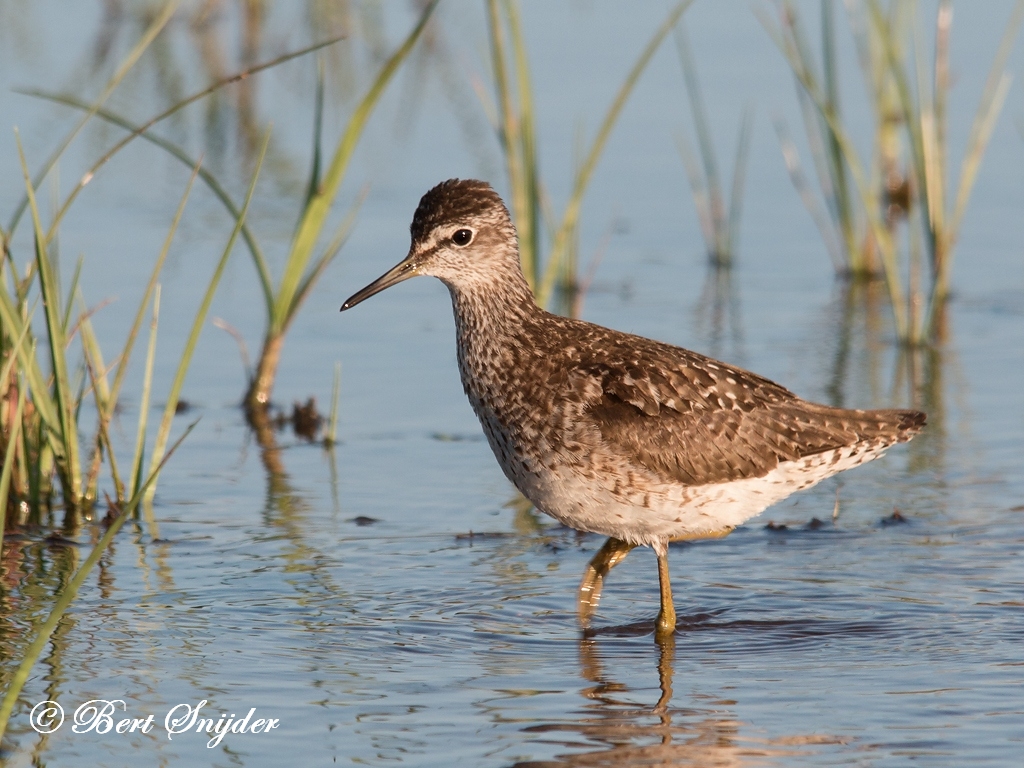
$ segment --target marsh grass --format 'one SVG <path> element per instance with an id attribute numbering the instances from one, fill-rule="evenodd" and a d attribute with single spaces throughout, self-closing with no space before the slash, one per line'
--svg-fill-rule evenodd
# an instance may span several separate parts
<path id="1" fill-rule="evenodd" d="M 246 370 L 247 382 L 243 402 L 251 418 L 256 410 L 265 410 L 270 402 L 286 334 L 311 290 L 339 253 L 355 220 L 357 203 L 317 253 L 329 213 L 345 176 L 350 160 L 369 119 L 385 90 L 421 36 L 438 0 L 433 1 L 425 8 L 413 29 L 382 66 L 354 110 L 325 167 L 321 153 L 324 71 L 322 61 L 318 65 L 318 80 L 314 111 L 314 128 L 311 168 L 295 234 L 291 242 L 280 277 L 275 281 L 269 261 L 250 228 L 243 225 L 241 234 L 249 251 L 259 281 L 265 309 L 266 327 L 254 367 Z M 341 38 L 333 38 L 281 56 L 220 79 L 209 86 L 179 101 L 153 118 L 138 124 L 110 110 L 87 103 L 73 96 L 33 89 L 22 92 L 89 112 L 130 132 L 99 159 L 67 197 L 58 215 L 58 220 L 95 172 L 134 138 L 142 137 L 188 166 L 195 166 L 198 162 L 178 145 L 151 132 L 153 127 L 193 103 L 233 83 L 243 81 L 254 74 L 336 43 Z M 239 220 L 240 208 L 214 173 L 201 168 L 200 177 L 235 220 Z"/>
<path id="2" fill-rule="evenodd" d="M 327 429 L 324 439 L 324 444 L 328 447 L 334 446 L 337 442 L 337 429 L 340 410 L 341 366 L 341 361 L 336 361 L 335 366 L 332 390 L 331 407 L 329 414 Z M 2 492 L 2 486 L 0 486 L 0 492 Z"/>
<path id="3" fill-rule="evenodd" d="M 265 139 L 248 192 L 182 352 L 162 420 L 154 435 L 148 472 L 144 468 L 159 311 L 159 277 L 197 175 L 198 163 L 191 175 L 124 342 L 108 365 L 90 319 L 96 308 L 88 308 L 78 287 L 85 260 L 80 258 L 66 290 L 61 285 L 59 224 L 75 196 L 109 155 L 85 175 L 62 206 L 56 199 L 54 219 L 44 226 L 35 188 L 54 172 L 59 159 L 86 122 L 101 111 L 101 105 L 170 18 L 175 4 L 166 4 L 102 92 L 33 178 L 15 131 L 26 193 L 2 236 L 3 260 L 0 271 L 0 443 L 3 459 L 0 474 L 0 534 L 29 520 L 41 523 L 43 514 L 60 504 L 64 511 L 64 531 L 72 532 L 90 516 L 98 495 L 102 466 L 107 467 L 112 485 L 105 531 L 81 565 L 62 579 L 46 620 L 30 622 L 32 639 L 21 649 L 20 664 L 3 686 L 5 693 L 0 706 L 0 739 L 30 672 L 89 573 L 127 519 L 135 515 L 139 503 L 153 494 L 160 471 L 194 424 L 168 448 L 174 411 L 212 296 L 241 229 L 269 141 Z M 151 312 L 150 332 L 143 377 L 136 438 L 127 476 L 122 471 L 108 425 L 120 406 L 122 386 L 147 312 Z M 32 226 L 32 256 L 21 271 L 16 267 L 12 236 L 23 213 L 28 211 Z M 87 402 L 94 407 L 97 423 L 93 439 L 84 441 L 81 416 Z M 42 303 L 42 334 L 37 334 L 37 311 Z"/>
<path id="4" fill-rule="evenodd" d="M 314 260 L 314 250 L 356 144 L 377 101 L 424 28 L 436 2 L 430 5 L 398 51 L 386 62 L 350 120 L 325 171 L 319 153 L 323 98 L 323 67 L 317 94 L 313 165 L 300 219 L 281 281 L 275 287 L 265 258 L 245 221 L 270 141 L 267 130 L 244 201 L 237 205 L 216 178 L 179 147 L 149 132 L 153 126 L 190 104 L 252 74 L 334 42 L 321 43 L 222 79 L 139 125 L 103 107 L 106 100 L 173 15 L 176 5 L 167 3 L 94 102 L 36 90 L 27 93 L 80 109 L 84 114 L 33 178 L 21 153 L 26 192 L 0 237 L 4 260 L 0 296 L 0 393 L 3 460 L 0 475 L 0 536 L 9 524 L 8 509 L 38 522 L 59 498 L 65 512 L 64 530 L 73 531 L 89 515 L 99 493 L 102 467 L 107 466 L 113 490 L 102 536 L 79 567 L 70 561 L 47 617 L 33 622 L 17 668 L 4 683 L 5 694 L 0 705 L 1 739 L 28 676 L 87 577 L 127 519 L 142 505 L 149 517 L 160 471 L 194 424 L 168 448 L 173 420 L 191 361 L 225 267 L 240 235 L 245 241 L 260 278 L 268 313 L 267 341 L 253 375 L 247 402 L 268 402 L 283 336 L 309 291 L 338 252 L 354 219 L 353 210 Z M 61 221 L 88 182 L 121 149 L 140 135 L 192 167 L 192 174 L 121 349 L 109 365 L 90 322 L 92 313 L 77 287 L 84 262 L 79 261 L 67 291 L 61 289 L 59 238 Z M 201 178 L 229 211 L 235 225 L 211 276 L 184 345 L 148 455 L 148 414 L 152 393 L 160 301 L 159 277 L 196 177 Z M 35 190 L 47 177 L 54 178 L 60 157 L 90 119 L 97 116 L 128 131 L 127 135 L 101 156 L 62 200 L 55 199 L 53 219 L 44 226 Z M 118 408 L 124 378 L 148 311 L 150 324 L 133 457 L 122 465 L 108 429 Z M 34 256 L 22 272 L 15 268 L 12 237 L 25 211 L 31 214 Z M 93 440 L 84 442 L 79 418 L 87 401 L 94 406 L 98 422 Z M 336 440 L 340 375 L 337 371 L 328 443 Z M 41 302 L 45 331 L 40 344 L 35 334 L 33 317 Z M 72 357 L 76 337 L 82 358 L 76 365 Z"/>
<path id="5" fill-rule="evenodd" d="M 728 200 L 725 196 L 712 136 L 712 131 L 699 80 L 696 66 L 683 24 L 681 20 L 676 28 L 676 42 L 698 143 L 700 163 L 685 136 L 679 135 L 679 146 L 694 200 L 699 222 L 711 264 L 718 267 L 729 267 L 733 263 L 738 242 L 746 168 L 749 151 L 753 113 L 749 107 L 745 109 L 741 119 L 733 165 L 733 174 Z"/>
<path id="6" fill-rule="evenodd" d="M 575 169 L 570 194 L 560 218 L 556 218 L 546 194 L 540 169 L 535 111 L 529 61 L 517 3 L 512 0 L 487 0 L 490 53 L 493 81 L 493 98 L 478 87 L 478 93 L 497 135 L 508 178 L 511 210 L 519 235 L 523 271 L 540 305 L 549 307 L 556 291 L 571 297 L 577 293 L 579 283 L 576 273 L 579 222 L 583 199 L 608 139 L 629 97 L 654 54 L 693 0 L 685 0 L 675 5 L 644 48 L 617 91 Z M 546 258 L 542 258 L 543 244 L 549 242 Z"/>
<path id="7" fill-rule="evenodd" d="M 175 3 L 167 4 L 92 104 L 72 96 L 33 91 L 28 93 L 80 109 L 84 114 L 33 178 L 21 153 L 26 193 L 0 237 L 4 259 L 0 295 L 0 350 L 3 362 L 0 385 L 3 461 L 0 473 L 0 535 L 7 527 L 10 508 L 38 522 L 59 497 L 65 512 L 64 530 L 71 531 L 88 518 L 99 493 L 101 469 L 106 465 L 113 488 L 104 533 L 80 566 L 70 563 L 46 619 L 33 622 L 17 668 L 4 683 L 5 694 L 0 706 L 1 739 L 29 674 L 88 575 L 128 518 L 135 515 L 140 503 L 149 512 L 160 471 L 194 424 L 168 448 L 173 420 L 191 361 L 224 269 L 239 237 L 244 238 L 257 269 L 268 308 L 268 338 L 253 378 L 270 371 L 259 380 L 266 402 L 276 366 L 281 340 L 311 287 L 338 252 L 355 214 L 350 214 L 310 267 L 313 252 L 352 153 L 369 116 L 391 78 L 418 38 L 435 4 L 430 4 L 401 48 L 386 63 L 352 117 L 325 172 L 321 173 L 319 150 L 322 107 L 322 69 L 318 97 L 313 167 L 300 221 L 281 282 L 274 287 L 267 263 L 245 221 L 271 138 L 267 130 L 243 204 L 235 204 L 218 180 L 176 145 L 149 133 L 154 124 L 230 83 L 333 42 L 318 44 L 224 78 L 138 126 L 102 105 L 174 13 Z M 140 135 L 192 167 L 192 174 L 121 349 L 108 365 L 92 326 L 91 313 L 77 287 L 84 262 L 79 261 L 67 291 L 61 289 L 59 239 L 60 222 L 89 181 L 117 152 Z M 233 217 L 234 227 L 207 286 L 180 356 L 158 427 L 147 456 L 148 414 L 152 392 L 160 302 L 159 276 L 197 176 L 207 184 Z M 94 115 L 129 131 L 91 166 L 63 200 L 55 199 L 53 219 L 44 226 L 35 189 L 55 172 L 61 155 Z M 133 457 L 122 467 L 108 428 L 119 407 L 122 384 L 148 310 L 151 316 Z M 16 270 L 11 239 L 25 211 L 31 214 L 34 254 L 23 273 Z M 87 400 L 94 405 L 98 423 L 93 440 L 84 442 L 79 418 Z M 339 377 L 336 373 L 329 442 L 336 440 Z M 45 331 L 39 344 L 32 319 L 41 302 Z M 75 337 L 82 356 L 78 365 L 71 358 Z M 45 363 L 36 353 L 45 349 Z"/>
<path id="8" fill-rule="evenodd" d="M 949 155 L 947 136 L 948 114 L 947 106 L 950 89 L 950 39 L 953 16 L 952 0 L 940 1 L 935 21 L 935 51 L 930 84 L 923 47 L 921 25 L 916 25 L 910 42 L 906 43 L 895 36 L 878 1 L 869 0 L 867 5 L 872 33 L 879 39 L 894 82 L 903 122 L 907 127 L 913 182 L 911 186 L 917 198 L 930 259 L 933 284 L 933 303 L 947 298 L 954 252 L 964 214 L 987 146 L 1007 95 L 1011 79 L 1005 67 L 1024 17 L 1024 2 L 1016 2 L 995 52 L 978 104 L 960 166 L 958 181 L 955 188 L 948 173 Z"/>
<path id="9" fill-rule="evenodd" d="M 869 163 L 863 162 L 842 120 L 838 89 L 838 58 L 831 2 L 822 0 L 822 64 L 817 65 L 794 5 L 783 2 L 778 23 L 762 15 L 762 22 L 796 75 L 807 136 L 828 215 L 822 215 L 801 169 L 795 148 L 779 125 L 784 154 L 793 182 L 819 227 L 840 269 L 855 277 L 872 278 L 880 269 L 886 281 L 898 339 L 906 345 L 933 343 L 941 338 L 943 309 L 948 296 L 955 245 L 977 173 L 1010 85 L 1005 66 L 1024 15 L 1024 2 L 1016 3 L 994 55 L 963 155 L 952 206 L 948 205 L 952 183 L 948 173 L 949 153 L 947 136 L 952 6 L 948 0 L 938 3 L 931 67 L 926 57 L 924 24 L 914 3 L 892 3 L 886 8 L 876 0 L 850 5 L 850 17 L 862 72 L 875 117 L 874 146 Z M 902 242 L 897 227 L 904 218 L 911 224 Z M 926 277 L 921 264 L 926 258 L 929 268 Z"/>
<path id="10" fill-rule="evenodd" d="M 841 143 L 830 126 L 843 123 L 839 84 L 839 68 L 833 4 L 824 0 L 821 4 L 821 65 L 817 65 L 806 33 L 794 6 L 783 4 L 778 26 L 762 15 L 761 21 L 789 61 L 798 81 L 798 96 L 804 128 L 826 213 L 822 209 L 800 165 L 799 154 L 782 119 L 775 121 L 785 162 L 793 183 L 820 231 L 838 273 L 858 278 L 871 278 L 880 275 L 876 245 L 871 235 L 863 202 L 855 187 Z M 882 149 L 871 156 L 871 190 L 877 191 L 885 173 L 882 167 L 889 164 L 891 173 L 896 173 L 892 127 L 891 90 L 877 46 L 870 45 L 872 38 L 864 38 L 858 50 L 877 114 L 884 116 L 876 124 L 875 145 Z M 870 200 L 871 207 L 877 207 L 881 200 Z M 897 25 L 902 17 L 893 17 L 890 21 Z"/>
<path id="11" fill-rule="evenodd" d="M 354 219 L 354 210 L 340 225 L 314 260 L 313 255 L 326 227 L 328 214 L 347 171 L 350 160 L 370 117 L 386 88 L 419 39 L 438 2 L 434 0 L 423 11 L 417 23 L 394 53 L 386 60 L 353 112 L 335 147 L 332 157 L 321 174 L 320 159 L 320 121 L 322 106 L 317 106 L 310 178 L 297 229 L 290 246 L 280 280 L 276 286 L 271 282 L 269 269 L 265 263 L 257 266 L 266 302 L 266 329 L 255 369 L 251 374 L 244 402 L 249 413 L 266 409 L 270 402 L 285 336 L 308 294 L 343 246 Z M 316 104 L 322 105 L 322 75 Z"/>
<path id="12" fill-rule="evenodd" d="M 100 359 L 98 344 L 93 336 L 88 312 L 83 312 L 73 329 L 70 325 L 82 263 L 78 264 L 67 293 L 62 295 L 59 262 L 58 219 L 44 229 L 36 197 L 36 187 L 46 178 L 63 153 L 168 21 L 175 6 L 171 3 L 164 6 L 108 82 L 99 97 L 60 144 L 33 179 L 18 138 L 18 148 L 26 192 L 7 228 L 0 294 L 0 352 L 5 360 L 5 376 L 0 382 L 0 398 L 9 403 L 25 401 L 17 413 L 15 429 L 10 408 L 0 413 L 0 427 L 7 438 L 4 448 L 4 463 L 10 465 L 7 493 L 8 506 L 27 507 L 35 516 L 52 504 L 58 485 L 67 517 L 71 517 L 94 503 L 98 463 L 91 463 L 89 473 L 84 475 L 78 419 L 87 390 L 87 379 L 81 368 L 73 381 L 67 353 L 72 336 L 80 336 L 84 355 Z M 20 278 L 9 242 L 23 211 L 30 211 L 33 230 L 33 255 Z M 94 393 L 101 419 L 95 444 L 99 452 L 104 432 L 102 413 L 111 412 L 117 399 L 110 400 L 105 370 L 87 391 Z M 38 303 L 43 303 L 47 372 L 36 354 L 38 346 L 31 322 Z M 122 373 L 130 357 L 135 337 L 131 333 L 119 356 Z M 30 293 L 36 287 L 38 294 L 30 306 Z M 118 502 L 125 501 L 118 488 Z M 148 301 L 148 291 L 141 305 Z"/>
<path id="13" fill-rule="evenodd" d="M 82 350 L 90 386 L 75 389 L 66 383 L 69 364 L 67 324 L 70 313 L 60 317 L 60 307 L 52 292 L 58 282 L 49 259 L 39 256 L 45 238 L 27 165 L 22 153 L 22 164 L 35 233 L 39 288 L 46 310 L 47 343 L 53 372 L 50 389 L 34 355 L 21 354 L 27 338 L 33 338 L 28 326 L 32 314 L 24 318 L 25 326 L 11 325 L 5 312 L 5 341 L 11 341 L 11 332 L 20 334 L 9 352 L 3 382 L 11 382 L 10 362 L 15 360 L 30 374 L 18 377 L 17 405 L 13 423 L 7 425 L 3 469 L 0 479 L 0 501 L 6 511 L 11 477 L 18 462 L 50 450 L 63 490 L 66 512 L 73 515 L 94 499 L 81 492 L 84 487 L 95 488 L 101 450 L 109 463 L 116 499 L 111 501 L 107 529 L 90 553 L 59 592 L 46 620 L 36 630 L 34 638 L 23 651 L 19 667 L 5 683 L 6 693 L 0 705 L 0 739 L 33 665 L 94 565 L 110 545 L 123 523 L 133 515 L 140 502 L 153 496 L 160 470 L 194 426 L 195 422 L 168 448 L 173 418 L 185 377 L 214 293 L 242 226 L 270 140 L 267 135 L 237 223 L 222 253 L 185 344 L 153 444 L 149 470 L 143 474 L 144 459 L 159 310 L 160 288 L 156 282 L 198 171 L 192 173 L 121 353 L 113 386 L 107 385 L 107 373 L 97 339 L 90 328 L 87 311 L 78 319 Z M 146 311 L 151 305 L 152 317 L 139 409 L 138 429 L 127 487 L 120 477 L 114 448 L 107 428 L 118 402 L 121 383 Z M 69 475 L 71 471 L 81 472 L 81 465 L 69 459 L 78 443 L 77 420 L 85 394 L 93 395 L 98 418 L 94 460 L 87 478 Z M 34 445 L 20 439 L 22 433 L 51 436 L 47 443 Z M 25 406 L 30 392 L 34 408 L 28 417 Z M 11 303 L 6 291 L 1 291 L 4 307 Z M 38 494 L 47 490 L 39 481 L 34 487 Z M 31 500 L 36 504 L 50 501 L 49 496 Z M 34 379 L 43 382 L 39 390 L 31 384 Z"/>

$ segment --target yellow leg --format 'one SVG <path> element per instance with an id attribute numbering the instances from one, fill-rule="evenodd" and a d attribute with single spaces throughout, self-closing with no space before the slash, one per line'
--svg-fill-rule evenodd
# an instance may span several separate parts
<path id="1" fill-rule="evenodd" d="M 667 543 L 663 552 L 657 552 L 661 599 L 661 605 L 656 624 L 656 637 L 674 634 L 676 626 L 676 614 L 672 597 L 667 555 Z"/>
<path id="2" fill-rule="evenodd" d="M 580 584 L 578 602 L 578 615 L 581 626 L 587 628 L 600 600 L 604 578 L 613 567 L 622 561 L 636 545 L 611 537 L 605 543 L 589 563 Z"/>

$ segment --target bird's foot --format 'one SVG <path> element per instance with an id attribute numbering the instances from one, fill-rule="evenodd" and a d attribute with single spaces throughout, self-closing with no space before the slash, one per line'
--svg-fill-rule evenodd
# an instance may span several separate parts
<path id="1" fill-rule="evenodd" d="M 655 627 L 655 635 L 658 639 L 671 636 L 675 633 L 677 621 L 676 613 L 673 605 L 670 603 L 667 607 L 663 604 L 661 609 L 658 614 Z"/>

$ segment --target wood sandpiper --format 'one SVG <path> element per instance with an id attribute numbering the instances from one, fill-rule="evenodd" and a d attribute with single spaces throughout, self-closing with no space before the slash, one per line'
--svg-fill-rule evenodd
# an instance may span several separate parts
<path id="1" fill-rule="evenodd" d="M 779 500 L 839 472 L 879 457 L 891 445 L 910 440 L 925 425 L 925 413 L 912 410 L 850 410 L 807 402 L 766 378 L 681 348 L 550 313 L 538 307 L 520 266 L 516 229 L 502 200 L 486 182 L 454 179 L 439 184 L 422 197 L 411 224 L 411 246 L 406 259 L 343 303 L 342 311 L 407 278 L 424 274 L 440 278 L 450 291 L 456 323 L 458 364 L 464 388 L 504 474 L 536 507 L 569 527 L 610 537 L 589 564 L 579 589 L 578 608 L 581 624 L 586 628 L 598 603 L 605 575 L 634 547 L 647 544 L 657 553 L 661 600 L 655 635 L 670 635 L 676 624 L 667 560 L 668 542 L 720 537 Z"/>

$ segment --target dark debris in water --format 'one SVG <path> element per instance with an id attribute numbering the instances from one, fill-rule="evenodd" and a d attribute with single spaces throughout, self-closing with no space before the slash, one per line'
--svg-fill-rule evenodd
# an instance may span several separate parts
<path id="1" fill-rule="evenodd" d="M 507 532 L 478 532 L 470 531 L 467 533 L 457 534 L 455 537 L 456 541 L 466 541 L 483 540 L 504 539 L 512 537 L 514 534 Z"/>
<path id="2" fill-rule="evenodd" d="M 202 541 L 212 540 L 214 537 L 211 535 L 192 535 L 180 538 L 175 538 L 159 537 L 150 540 L 150 544 L 169 545 L 184 544 Z"/>
<path id="3" fill-rule="evenodd" d="M 895 525 L 905 524 L 910 521 L 896 509 L 893 514 L 887 517 L 881 518 L 880 523 L 883 527 Z"/>
<path id="4" fill-rule="evenodd" d="M 807 523 L 801 526 L 799 530 L 806 531 L 814 531 L 829 530 L 833 528 L 829 523 L 813 516 Z M 778 533 L 795 531 L 795 530 L 785 523 L 777 523 L 774 521 L 770 521 L 763 527 L 766 531 Z"/>
<path id="5" fill-rule="evenodd" d="M 52 533 L 43 540 L 48 546 L 65 547 L 79 547 L 82 545 L 73 540 L 56 533 Z"/>
<path id="6" fill-rule="evenodd" d="M 430 435 L 431 439 L 440 442 L 478 442 L 483 439 L 483 435 L 473 434 L 463 434 L 453 433 L 435 432 Z"/>
<path id="7" fill-rule="evenodd" d="M 294 401 L 290 414 L 271 405 L 268 409 L 269 424 L 275 431 L 282 431 L 290 426 L 297 437 L 311 443 L 317 441 L 322 427 L 326 420 L 319 411 L 314 397 L 309 397 L 305 403 Z"/>
<path id="8" fill-rule="evenodd" d="M 346 521 L 352 523 L 360 527 L 365 527 L 381 522 L 380 520 L 372 517 L 360 515 L 349 519 Z"/>
<path id="9" fill-rule="evenodd" d="M 296 435 L 311 442 L 316 440 L 321 427 L 325 419 L 318 411 L 315 398 L 310 397 L 305 404 L 294 402 L 291 419 L 293 429 Z"/>

